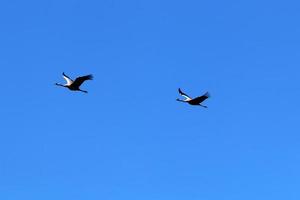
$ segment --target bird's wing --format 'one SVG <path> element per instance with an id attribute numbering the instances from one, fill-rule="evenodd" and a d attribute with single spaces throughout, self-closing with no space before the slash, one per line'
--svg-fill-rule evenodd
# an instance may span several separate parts
<path id="1" fill-rule="evenodd" d="M 180 95 L 186 98 L 185 100 L 191 100 L 192 98 L 188 96 L 188 95 L 181 91 L 180 87 L 178 90 Z"/>
<path id="2" fill-rule="evenodd" d="M 204 95 L 194 98 L 193 101 L 196 103 L 200 103 L 204 101 L 205 100 L 210 97 L 210 95 L 207 91 Z"/>
<path id="3" fill-rule="evenodd" d="M 74 88 L 75 87 L 79 87 L 84 81 L 89 80 L 93 80 L 93 76 L 91 75 L 92 74 L 88 75 L 76 78 L 74 82 L 73 83 Z"/>
<path id="4" fill-rule="evenodd" d="M 65 85 L 71 85 L 73 82 L 74 81 L 70 78 L 64 73 L 63 74 L 63 78 L 66 80 L 67 84 Z"/>

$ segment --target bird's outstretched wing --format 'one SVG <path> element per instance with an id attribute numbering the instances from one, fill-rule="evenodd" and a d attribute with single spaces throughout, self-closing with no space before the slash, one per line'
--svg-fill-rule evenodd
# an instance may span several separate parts
<path id="1" fill-rule="evenodd" d="M 76 78 L 74 82 L 73 83 L 74 88 L 75 87 L 79 87 L 84 81 L 89 80 L 93 80 L 93 76 L 91 75 L 92 74 L 88 75 Z"/>
<path id="2" fill-rule="evenodd" d="M 188 95 L 181 91 L 180 87 L 178 90 L 180 95 L 186 98 L 185 100 L 191 100 L 192 98 L 188 96 Z"/>
<path id="3" fill-rule="evenodd" d="M 73 82 L 74 81 L 70 78 L 63 72 L 63 78 L 66 80 L 67 84 L 65 85 L 71 85 Z"/>
<path id="4" fill-rule="evenodd" d="M 207 91 L 204 95 L 194 98 L 193 101 L 196 103 L 200 103 L 204 101 L 211 96 L 210 95 Z"/>

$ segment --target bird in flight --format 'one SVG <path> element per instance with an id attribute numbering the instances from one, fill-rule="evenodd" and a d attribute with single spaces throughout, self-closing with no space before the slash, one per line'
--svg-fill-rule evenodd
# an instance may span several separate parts
<path id="1" fill-rule="evenodd" d="M 178 90 L 180 95 L 184 97 L 185 99 L 183 100 L 179 99 L 175 99 L 178 101 L 190 104 L 191 105 L 197 105 L 201 106 L 205 108 L 207 108 L 207 106 L 200 104 L 204 101 L 211 96 L 210 95 L 207 91 L 204 95 L 194 98 L 192 98 L 183 92 L 182 92 L 180 88 Z"/>
<path id="2" fill-rule="evenodd" d="M 63 85 L 63 84 L 56 83 L 55 85 L 65 87 L 73 91 L 80 91 L 86 93 L 88 92 L 84 90 L 82 90 L 80 88 L 81 84 L 87 80 L 93 80 L 93 76 L 91 74 L 89 75 L 78 77 L 74 80 L 74 81 L 70 78 L 64 73 L 62 74 L 64 79 L 66 80 L 66 84 Z"/>

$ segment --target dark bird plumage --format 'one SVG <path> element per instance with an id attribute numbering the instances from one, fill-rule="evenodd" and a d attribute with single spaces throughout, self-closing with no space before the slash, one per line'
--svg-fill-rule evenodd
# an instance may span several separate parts
<path id="1" fill-rule="evenodd" d="M 79 87 L 87 80 L 93 80 L 93 76 L 91 74 L 89 75 L 78 77 L 74 81 L 64 73 L 63 72 L 63 77 L 66 81 L 67 83 L 65 85 L 57 83 L 55 84 L 58 86 L 66 87 L 67 88 L 73 91 L 80 91 L 86 93 L 88 92 L 84 90 L 79 89 L 81 88 Z"/>
<path id="2" fill-rule="evenodd" d="M 208 107 L 201 104 L 201 103 L 206 100 L 206 99 L 210 97 L 210 95 L 207 91 L 204 95 L 194 98 L 192 98 L 186 94 L 179 88 L 178 91 L 181 96 L 185 97 L 185 100 L 177 99 L 177 101 L 183 102 L 187 103 L 191 105 L 198 105 L 206 108 Z"/>

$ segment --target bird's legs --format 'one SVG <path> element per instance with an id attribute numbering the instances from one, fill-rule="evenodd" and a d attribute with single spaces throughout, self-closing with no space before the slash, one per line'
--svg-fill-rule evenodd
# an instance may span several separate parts
<path id="1" fill-rule="evenodd" d="M 79 91 L 86 93 L 88 93 L 88 91 L 83 90 L 79 89 Z"/>
<path id="2" fill-rule="evenodd" d="M 200 104 L 198 105 L 201 106 L 205 108 L 206 108 L 208 107 Z"/>

